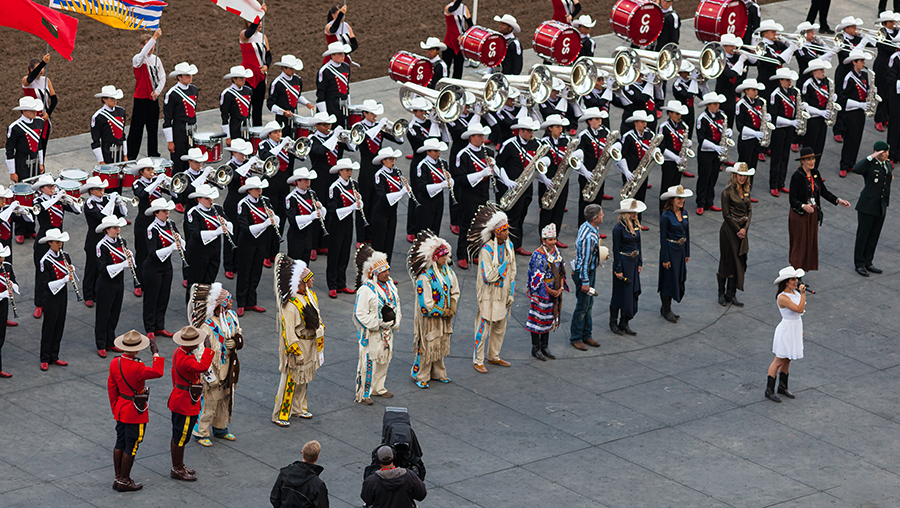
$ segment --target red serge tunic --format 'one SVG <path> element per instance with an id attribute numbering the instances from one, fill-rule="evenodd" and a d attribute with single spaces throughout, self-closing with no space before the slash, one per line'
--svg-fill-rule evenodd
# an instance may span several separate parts
<path id="1" fill-rule="evenodd" d="M 165 358 L 158 356 L 154 356 L 152 367 L 147 367 L 138 359 L 122 355 L 110 363 L 108 382 L 108 391 L 112 413 L 116 421 L 129 424 L 149 423 L 149 410 L 139 413 L 135 407 L 133 401 L 120 397 L 120 394 L 129 397 L 134 395 L 133 389 L 140 393 L 144 391 L 146 380 L 161 378 L 164 374 L 164 368 Z M 120 363 L 125 379 L 124 381 L 119 369 Z"/>
<path id="2" fill-rule="evenodd" d="M 182 346 L 175 350 L 171 375 L 173 386 L 168 402 L 168 408 L 174 413 L 189 416 L 199 415 L 201 407 L 199 400 L 195 403 L 192 399 L 188 390 L 191 384 L 201 385 L 200 375 L 209 369 L 213 359 L 213 350 L 206 347 L 199 363 L 195 358 L 192 352 L 186 352 Z M 185 386 L 184 390 L 178 386 Z"/>

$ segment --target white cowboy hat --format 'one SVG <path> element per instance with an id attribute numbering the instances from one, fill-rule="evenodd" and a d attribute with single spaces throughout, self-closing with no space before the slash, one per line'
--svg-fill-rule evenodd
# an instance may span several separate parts
<path id="1" fill-rule="evenodd" d="M 713 103 L 724 103 L 727 99 L 723 94 L 719 94 L 715 92 L 709 92 L 703 95 L 702 100 L 697 103 L 697 106 L 704 106 Z"/>
<path id="2" fill-rule="evenodd" d="M 521 93 L 518 88 L 512 87 L 511 86 L 508 90 L 508 95 L 507 99 L 509 100 L 513 100 L 518 98 L 521 94 Z"/>
<path id="3" fill-rule="evenodd" d="M 435 48 L 443 51 L 447 49 L 447 46 L 441 40 L 436 37 L 428 37 L 425 42 L 420 42 L 420 48 L 426 50 Z"/>
<path id="4" fill-rule="evenodd" d="M 516 18 L 509 14 L 505 14 L 502 16 L 494 16 L 493 19 L 496 22 L 500 23 L 504 23 L 512 27 L 514 33 L 519 33 L 521 30 Z"/>
<path id="5" fill-rule="evenodd" d="M 12 110 L 17 111 L 43 111 L 43 105 L 42 101 L 33 97 L 27 96 L 20 98 L 17 107 L 12 108 Z"/>
<path id="6" fill-rule="evenodd" d="M 559 91 L 563 91 L 565 88 L 565 82 L 563 82 L 560 78 L 554 77 L 552 79 L 552 90 Z"/>
<path id="7" fill-rule="evenodd" d="M 518 117 L 516 123 L 511 126 L 511 129 L 515 130 L 516 129 L 537 130 L 541 128 L 541 123 L 527 115 L 527 112 L 524 116 Z M 525 110 L 523 107 L 523 113 Z"/>
<path id="8" fill-rule="evenodd" d="M 360 166 L 358 162 L 355 162 L 348 158 L 343 158 L 338 160 L 334 166 L 330 168 L 329 173 L 333 174 L 337 174 L 341 169 L 359 170 Z"/>
<path id="9" fill-rule="evenodd" d="M 232 139 L 230 146 L 225 146 L 224 150 L 228 151 L 241 153 L 244 155 L 249 155 L 253 152 L 253 148 L 252 143 L 240 138 Z"/>
<path id="10" fill-rule="evenodd" d="M 861 18 L 857 18 L 853 16 L 848 16 L 843 18 L 839 24 L 835 28 L 835 32 L 839 33 L 849 26 L 859 26 L 865 24 Z"/>
<path id="11" fill-rule="evenodd" d="M 804 74 L 809 73 L 815 70 L 829 70 L 833 67 L 831 63 L 827 61 L 823 60 L 819 58 L 814 59 L 809 61 L 807 67 L 804 71 Z"/>
<path id="12" fill-rule="evenodd" d="M 719 41 L 722 46 L 732 46 L 739 47 L 743 45 L 742 39 L 730 33 L 727 33 L 720 36 L 720 41 Z"/>
<path id="13" fill-rule="evenodd" d="M 281 130 L 283 129 L 283 126 L 276 121 L 273 120 L 268 122 L 262 129 L 260 132 L 260 136 L 263 138 L 267 137 L 271 132 Z"/>
<path id="14" fill-rule="evenodd" d="M 843 64 L 848 65 L 852 62 L 856 60 L 868 60 L 872 59 L 871 53 L 858 49 L 853 49 L 846 58 L 843 59 Z"/>
<path id="15" fill-rule="evenodd" d="M 203 343 L 207 335 L 199 329 L 189 325 L 184 327 L 174 334 L 173 341 L 180 346 L 195 346 Z"/>
<path id="16" fill-rule="evenodd" d="M 148 347 L 152 341 L 147 337 L 133 329 L 118 337 L 114 341 L 115 346 L 123 351 L 130 352 L 138 352 Z"/>
<path id="17" fill-rule="evenodd" d="M 158 211 L 167 210 L 169 211 L 174 210 L 176 205 L 173 202 L 161 197 L 153 200 L 148 208 L 144 213 L 145 216 L 152 216 Z"/>
<path id="18" fill-rule="evenodd" d="M 314 125 L 327 123 L 328 124 L 332 124 L 336 123 L 336 116 L 332 114 L 328 114 L 327 112 L 317 112 L 316 114 L 310 117 L 308 121 L 307 120 L 308 125 Z"/>
<path id="19" fill-rule="evenodd" d="M 417 149 L 417 153 L 422 153 L 431 150 L 447 151 L 448 145 L 444 142 L 437 138 L 427 138 L 421 147 Z"/>
<path id="20" fill-rule="evenodd" d="M 269 183 L 267 180 L 263 180 L 258 176 L 251 176 L 245 180 L 245 183 L 239 189 L 239 193 L 246 193 L 252 189 L 264 189 L 269 187 Z"/>
<path id="21" fill-rule="evenodd" d="M 48 229 L 44 237 L 39 240 L 39 244 L 45 244 L 51 241 L 69 242 L 69 235 L 65 232 L 61 232 L 59 228 Z"/>
<path id="22" fill-rule="evenodd" d="M 106 85 L 102 87 L 101 92 L 94 95 L 94 97 L 99 98 L 103 98 L 122 99 L 124 95 L 122 90 L 117 88 L 112 85 Z"/>
<path id="23" fill-rule="evenodd" d="M 301 167 L 295 169 L 290 177 L 288 177 L 287 182 L 289 184 L 295 183 L 297 181 L 303 179 L 307 179 L 312 180 L 317 178 L 317 172 L 314 170 L 310 170 L 305 167 Z"/>
<path id="24" fill-rule="evenodd" d="M 181 161 L 187 161 L 204 162 L 208 161 L 208 153 L 204 153 L 200 148 L 195 147 L 189 149 L 187 154 L 181 156 Z"/>
<path id="25" fill-rule="evenodd" d="M 291 68 L 297 71 L 302 70 L 304 66 L 302 60 L 298 58 L 291 54 L 286 54 L 281 57 L 281 60 L 272 64 L 274 65 Z"/>
<path id="26" fill-rule="evenodd" d="M 152 159 L 148 157 L 145 157 L 138 160 L 133 164 L 127 167 L 127 170 L 133 175 L 139 174 L 140 170 L 147 168 L 154 168 L 155 165 Z"/>
<path id="27" fill-rule="evenodd" d="M 418 110 L 427 111 L 433 109 L 433 103 L 429 100 L 423 97 L 416 96 L 409 103 L 409 108 L 412 110 Z"/>
<path id="28" fill-rule="evenodd" d="M 615 210 L 613 213 L 641 213 L 647 209 L 647 206 L 642 202 L 638 200 L 634 199 L 626 199 L 620 201 L 619 209 Z"/>
<path id="29" fill-rule="evenodd" d="M 900 12 L 895 12 L 894 15 L 894 21 L 900 21 Z"/>
<path id="30" fill-rule="evenodd" d="M 540 126 L 541 129 L 545 129 L 551 126 L 557 125 L 565 127 L 570 123 L 568 119 L 558 114 L 552 114 L 547 116 Z"/>
<path id="31" fill-rule="evenodd" d="M 770 78 L 770 80 L 775 81 L 783 79 L 788 79 L 794 81 L 798 79 L 797 73 L 791 69 L 787 67 L 782 67 L 777 69 L 775 73 Z"/>
<path id="32" fill-rule="evenodd" d="M 351 108 L 360 110 L 366 112 L 372 113 L 376 115 L 381 115 L 384 111 L 383 105 L 377 101 L 372 99 L 366 99 L 360 104 L 351 107 Z"/>
<path id="33" fill-rule="evenodd" d="M 895 21 L 895 12 L 888 10 L 881 12 L 878 17 L 873 23 L 880 23 L 892 21 Z"/>
<path id="34" fill-rule="evenodd" d="M 798 34 L 802 34 L 807 31 L 812 30 L 818 30 L 821 26 L 817 23 L 812 23 L 805 21 L 800 23 L 797 27 L 796 31 Z"/>
<path id="35" fill-rule="evenodd" d="M 109 183 L 108 181 L 104 180 L 97 176 L 90 176 L 80 188 L 80 193 L 85 193 L 94 188 L 105 189 L 108 187 Z"/>
<path id="36" fill-rule="evenodd" d="M 477 99 L 475 95 L 471 92 L 466 90 L 465 95 L 465 103 L 468 107 L 469 106 L 473 105 L 476 101 Z"/>
<path id="37" fill-rule="evenodd" d="M 784 27 L 780 24 L 771 19 L 768 19 L 761 21 L 759 28 L 757 28 L 755 32 L 760 33 L 760 34 L 767 31 L 773 31 L 784 32 Z"/>
<path id="38" fill-rule="evenodd" d="M 740 93 L 745 90 L 748 89 L 765 90 L 765 85 L 759 82 L 754 78 L 749 78 L 740 83 L 735 89 L 736 93 Z"/>
<path id="39" fill-rule="evenodd" d="M 169 73 L 169 77 L 176 77 L 180 75 L 194 75 L 198 73 L 198 69 L 195 65 L 184 62 L 180 63 L 176 64 L 173 71 Z"/>
<path id="40" fill-rule="evenodd" d="M 683 59 L 679 68 L 679 73 L 686 72 L 686 73 L 690 73 L 694 71 L 696 67 L 695 67 L 693 63 L 686 59 Z"/>
<path id="41" fill-rule="evenodd" d="M 624 121 L 627 123 L 631 123 L 635 121 L 653 122 L 656 117 L 643 110 L 637 110 L 629 117 Z"/>
<path id="42" fill-rule="evenodd" d="M 32 182 L 31 187 L 33 191 L 38 191 L 41 187 L 49 185 L 56 185 L 55 181 L 51 175 L 47 173 L 41 175 L 38 179 Z"/>
<path id="43" fill-rule="evenodd" d="M 660 200 L 663 201 L 676 197 L 680 197 L 685 198 L 693 196 L 693 192 L 689 189 L 685 189 L 682 185 L 670 186 L 667 191 L 660 195 Z"/>
<path id="44" fill-rule="evenodd" d="M 677 113 L 682 115 L 686 115 L 689 111 L 688 107 L 677 100 L 669 100 L 666 105 L 660 108 L 661 111 L 665 111 Z"/>
<path id="45" fill-rule="evenodd" d="M 377 164 L 381 162 L 384 158 L 398 158 L 402 157 L 402 153 L 399 149 L 395 150 L 389 147 L 384 147 L 379 150 L 377 155 L 373 159 L 373 164 Z"/>
<path id="46" fill-rule="evenodd" d="M 594 27 L 596 24 L 596 20 L 594 20 L 588 15 L 581 15 L 571 23 L 573 27 L 584 26 L 590 28 Z"/>
<path id="47" fill-rule="evenodd" d="M 781 281 L 793 278 L 799 278 L 803 277 L 807 273 L 802 269 L 796 269 L 791 266 L 783 268 L 779 271 L 778 277 L 774 280 L 773 284 L 777 284 Z"/>
<path id="48" fill-rule="evenodd" d="M 0 248 L 0 257 L 7 258 L 11 253 L 11 248 L 8 246 L 3 246 L 1 247 Z"/>
<path id="49" fill-rule="evenodd" d="M 250 78 L 253 74 L 252 70 L 245 68 L 241 65 L 231 67 L 229 73 L 223 76 L 223 79 L 242 78 Z"/>
<path id="50" fill-rule="evenodd" d="M 350 45 L 344 44 L 338 41 L 339 42 L 333 42 L 329 44 L 327 50 L 321 55 L 324 57 L 334 54 L 344 53 L 342 54 L 350 53 L 352 49 Z"/>
<path id="51" fill-rule="evenodd" d="M 738 175 L 751 176 L 755 175 L 755 169 L 750 167 L 745 163 L 741 162 L 737 162 L 734 166 L 730 166 L 726 168 L 726 172 L 738 174 Z"/>
<path id="52" fill-rule="evenodd" d="M 472 121 L 467 125 L 467 130 L 462 133 L 461 139 L 469 139 L 473 135 L 481 135 L 486 136 L 490 135 L 491 131 L 490 127 L 482 125 L 476 121 Z"/>
<path id="53" fill-rule="evenodd" d="M 9 199 L 14 197 L 14 194 L 12 190 L 1 185 L 0 186 L 0 198 L 4 198 Z"/>
<path id="54" fill-rule="evenodd" d="M 580 120 L 586 120 L 598 118 L 603 119 L 610 117 L 607 112 L 596 107 L 592 107 L 584 110 Z"/>
<path id="55" fill-rule="evenodd" d="M 113 227 L 117 227 L 121 228 L 126 226 L 127 222 L 125 218 L 120 218 L 114 215 L 108 215 L 103 217 L 102 221 L 95 228 L 95 233 L 102 233 L 108 228 Z"/>
<path id="56" fill-rule="evenodd" d="M 219 197 L 218 189 L 206 183 L 202 183 L 202 184 L 195 186 L 195 190 L 190 194 L 188 195 L 188 199 L 207 198 L 215 200 Z"/>

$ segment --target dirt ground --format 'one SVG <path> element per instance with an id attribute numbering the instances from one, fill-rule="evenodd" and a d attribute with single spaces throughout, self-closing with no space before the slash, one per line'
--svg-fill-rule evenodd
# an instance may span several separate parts
<path id="1" fill-rule="evenodd" d="M 112 84 L 123 89 L 126 98 L 119 102 L 130 114 L 134 82 L 130 58 L 140 50 L 137 32 L 118 30 L 81 15 L 68 13 L 80 20 L 73 59 L 70 63 L 51 50 L 51 61 L 47 72 L 59 97 L 59 104 L 54 114 L 54 138 L 88 132 L 90 117 L 100 104 L 93 96 L 103 85 Z M 208 0 L 170 0 L 161 20 L 162 35 L 159 54 L 168 73 L 177 62 L 188 61 L 197 65 L 200 71 L 193 81 L 201 89 L 198 110 L 216 108 L 221 90 L 228 84 L 222 78 L 231 66 L 240 64 L 238 33 L 244 25 L 241 19 L 224 11 Z M 349 1 L 347 18 L 361 46 L 353 57 L 362 67 L 354 69 L 350 80 L 362 80 L 386 75 L 390 58 L 396 51 L 405 50 L 422 54 L 417 43 L 429 36 L 443 38 L 445 26 L 442 10 L 447 0 L 421 0 L 414 2 Z M 330 2 L 319 0 L 269 0 L 265 28 L 275 60 L 285 53 L 292 53 L 303 60 L 305 67 L 301 73 L 306 91 L 314 88 L 315 74 L 321 63 L 321 54 L 326 46 L 323 31 Z M 12 111 L 21 95 L 21 78 L 27 74 L 28 61 L 46 53 L 46 43 L 31 35 L 0 26 L 0 84 L 0 121 L 4 127 L 19 115 Z M 550 0 L 479 0 L 477 18 L 482 25 L 495 29 L 494 15 L 509 13 L 516 16 L 522 28 L 519 38 L 525 48 L 531 47 L 531 37 L 537 25 L 553 16 Z M 600 20 L 593 35 L 610 32 L 608 19 L 614 0 L 582 0 L 583 12 Z M 682 0 L 675 5 L 682 18 L 692 17 L 698 0 Z M 684 25 L 681 37 L 693 37 L 693 25 Z M 280 70 L 277 66 L 269 71 L 269 79 L 274 78 Z M 473 1 L 464 0 L 471 10 Z M 175 82 L 169 79 L 166 89 Z"/>

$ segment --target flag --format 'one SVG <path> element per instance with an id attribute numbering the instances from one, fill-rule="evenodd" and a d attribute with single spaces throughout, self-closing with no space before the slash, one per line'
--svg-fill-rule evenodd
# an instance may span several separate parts
<path id="1" fill-rule="evenodd" d="M 256 0 L 210 0 L 221 8 L 246 20 L 252 23 L 258 23 L 265 14 Z"/>
<path id="2" fill-rule="evenodd" d="M 57 9 L 83 14 L 100 22 L 119 29 L 132 30 L 156 30 L 159 26 L 159 22 L 163 8 L 167 6 L 165 2 L 154 0 L 50 0 L 50 7 Z"/>
<path id="3" fill-rule="evenodd" d="M 0 25 L 30 33 L 44 40 L 67 60 L 71 60 L 71 54 L 74 49 L 78 20 L 60 13 L 29 0 L 1 0 L 0 5 Z"/>

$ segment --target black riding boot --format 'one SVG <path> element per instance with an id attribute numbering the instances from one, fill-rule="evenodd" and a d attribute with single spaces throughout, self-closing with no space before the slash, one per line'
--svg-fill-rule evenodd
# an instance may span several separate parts
<path id="1" fill-rule="evenodd" d="M 622 331 L 617 324 L 618 322 L 619 309 L 611 306 L 609 308 L 610 317 L 609 318 L 609 324 L 610 330 L 614 333 L 618 335 L 623 335 Z"/>
<path id="2" fill-rule="evenodd" d="M 636 332 L 631 329 L 628 325 L 630 320 L 622 316 L 619 321 L 618 326 L 623 333 L 630 335 L 636 335 Z"/>
<path id="3" fill-rule="evenodd" d="M 539 334 L 533 332 L 531 333 L 532 341 L 532 356 L 541 361 L 546 361 L 546 359 L 542 353 L 541 348 L 541 339 Z"/>
<path id="4" fill-rule="evenodd" d="M 768 376 L 767 381 L 767 387 L 765 393 L 765 397 L 775 402 L 781 402 L 781 400 L 775 392 L 775 384 L 776 380 L 773 376 Z"/>
<path id="5" fill-rule="evenodd" d="M 549 338 L 549 333 L 546 333 L 541 336 L 541 343 L 540 347 L 544 357 L 551 359 L 556 359 L 556 357 L 550 352 L 548 348 Z"/>
<path id="6" fill-rule="evenodd" d="M 789 391 L 788 386 L 788 382 L 789 374 L 786 372 L 780 372 L 779 382 L 778 387 L 777 393 L 785 396 L 789 398 L 794 399 L 796 395 Z"/>
<path id="7" fill-rule="evenodd" d="M 678 319 L 673 313 L 671 309 L 671 305 L 672 299 L 671 297 L 660 294 L 661 303 L 662 303 L 660 310 L 661 315 L 669 322 L 676 323 Z"/>
<path id="8" fill-rule="evenodd" d="M 721 277 L 717 277 L 718 281 L 718 303 L 722 306 L 726 306 L 727 304 L 725 297 L 726 285 L 726 279 Z"/>
<path id="9" fill-rule="evenodd" d="M 738 301 L 736 297 L 736 277 L 729 277 L 727 280 L 726 287 L 727 285 L 725 298 L 726 302 L 730 303 L 735 306 L 740 307 L 744 306 L 743 302 Z"/>

